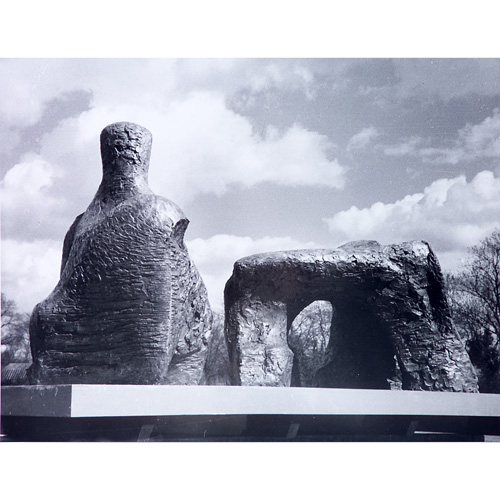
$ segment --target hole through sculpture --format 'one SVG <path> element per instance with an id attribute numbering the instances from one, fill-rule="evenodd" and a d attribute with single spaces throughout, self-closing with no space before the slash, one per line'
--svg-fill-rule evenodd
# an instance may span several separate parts
<path id="1" fill-rule="evenodd" d="M 183 238 L 189 221 L 175 203 L 155 195 L 149 188 L 147 179 L 152 140 L 151 132 L 140 126 L 126 121 L 108 125 L 101 133 L 102 181 L 94 198 L 85 212 L 77 217 L 64 239 L 60 280 L 53 292 L 34 309 L 29 327 L 33 362 L 28 374 L 32 383 L 198 384 L 202 378 L 206 352 L 206 338 L 211 326 L 212 316 L 205 287 L 195 266 L 191 263 Z"/>
<path id="2" fill-rule="evenodd" d="M 331 302 L 318 300 L 313 302 L 302 309 L 293 320 L 288 330 L 288 335 L 287 342 L 294 355 L 293 360 L 291 379 L 291 386 L 295 387 L 308 386 L 313 386 L 316 373 L 325 363 L 326 359 L 326 350 L 330 339 L 330 335 L 334 336 L 336 332 L 331 332 L 333 326 L 332 322 L 333 308 Z"/>
<path id="3" fill-rule="evenodd" d="M 336 308 L 328 301 L 316 301 L 304 308 L 294 319 L 288 333 L 288 345 L 294 354 L 290 386 L 383 389 L 401 386 L 401 376 L 388 330 L 380 320 L 360 302 L 336 299 Z"/>
<path id="4" fill-rule="evenodd" d="M 344 245 L 334 250 L 310 250 L 279 252 L 250 256 L 237 261 L 225 289 L 226 335 L 233 383 L 239 385 L 288 386 L 297 384 L 298 377 L 315 386 L 328 387 L 457 391 L 477 392 L 477 378 L 463 343 L 454 329 L 444 291 L 443 278 L 436 258 L 427 242 L 409 242 L 398 245 L 382 246 L 376 242 L 361 241 Z M 316 300 L 328 301 L 334 306 L 331 333 L 323 364 L 312 376 L 300 374 L 301 359 L 297 352 L 297 346 L 287 333 L 300 311 Z"/>

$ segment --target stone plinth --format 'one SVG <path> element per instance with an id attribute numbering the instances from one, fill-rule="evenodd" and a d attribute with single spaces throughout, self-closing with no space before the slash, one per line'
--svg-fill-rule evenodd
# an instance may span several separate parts
<path id="1" fill-rule="evenodd" d="M 74 418 L 115 417 L 177 415 L 402 415 L 468 416 L 500 417 L 500 395 L 491 394 L 435 393 L 420 391 L 394 391 L 311 388 L 209 386 L 167 386 L 91 385 L 79 384 L 58 386 L 15 386 L 2 388 L 2 417 L 13 416 L 63 417 Z"/>

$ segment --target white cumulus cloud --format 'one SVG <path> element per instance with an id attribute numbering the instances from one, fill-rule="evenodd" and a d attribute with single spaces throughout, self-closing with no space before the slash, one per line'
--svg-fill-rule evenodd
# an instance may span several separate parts
<path id="1" fill-rule="evenodd" d="M 232 110 L 229 105 L 232 96 L 241 92 L 251 95 L 271 88 L 304 93 L 309 99 L 314 97 L 315 75 L 298 60 L 233 60 L 227 59 L 187 60 L 102 60 L 42 59 L 0 61 L 0 87 L 6 103 L 0 111 L 0 136 L 7 139 L 12 150 L 26 128 L 37 124 L 51 102 L 68 92 L 80 90 L 91 93 L 91 109 L 50 126 L 40 138 L 39 147 L 7 168 L 2 183 L 2 288 L 24 308 L 31 307 L 46 296 L 57 282 L 63 236 L 76 216 L 86 209 L 98 187 L 101 176 L 99 137 L 101 129 L 115 121 L 133 121 L 150 129 L 154 136 L 150 170 L 150 185 L 155 192 L 172 200 L 182 207 L 201 193 L 223 194 L 233 186 L 248 188 L 264 182 L 293 186 L 326 186 L 340 190 L 344 186 L 346 169 L 334 158 L 332 145 L 327 137 L 297 124 L 280 131 L 269 126 L 263 134 L 254 132 L 250 119 Z M 286 240 L 272 239 L 277 245 L 247 242 L 246 246 L 226 259 L 239 258 L 250 252 L 296 245 Z M 216 278 L 215 295 L 221 297 L 220 284 L 230 276 L 232 261 L 228 268 L 223 268 L 224 276 Z M 208 274 L 217 275 L 217 270 L 210 270 Z"/>
<path id="2" fill-rule="evenodd" d="M 7 237 L 14 235 L 23 238 L 29 236 L 40 237 L 52 232 L 54 228 L 64 224 L 64 216 L 60 221 L 59 214 L 62 207 L 58 198 L 52 192 L 53 185 L 59 176 L 57 169 L 42 157 L 35 155 L 28 155 L 24 160 L 12 167 L 6 174 L 0 184 L 1 193 L 2 225 L 2 236 Z"/>
<path id="3" fill-rule="evenodd" d="M 437 252 L 452 253 L 456 262 L 460 252 L 463 256 L 467 247 L 477 244 L 479 240 L 487 236 L 496 228 L 500 226 L 500 178 L 491 171 L 484 171 L 478 174 L 468 183 L 464 175 L 451 179 L 440 179 L 425 188 L 423 192 L 409 195 L 392 203 L 376 203 L 367 208 L 352 207 L 325 220 L 331 233 L 338 242 L 361 239 L 374 239 L 385 244 L 415 239 L 427 240 Z"/>
<path id="4" fill-rule="evenodd" d="M 224 234 L 219 234 L 206 239 L 198 238 L 186 242 L 191 258 L 200 272 L 207 288 L 211 305 L 214 309 L 219 310 L 223 308 L 223 293 L 225 284 L 231 275 L 234 263 L 239 259 L 253 254 L 285 250 L 308 248 L 316 248 L 316 244 L 312 242 L 301 242 L 290 237 L 268 237 L 253 239 L 249 237 Z"/>
<path id="5" fill-rule="evenodd" d="M 315 82 L 314 76 L 304 62 L 291 59 L 262 60 L 258 59 L 228 59 L 224 58 L 204 59 L 69 59 L 0 59 L 0 93 L 2 97 L 2 106 L 0 110 L 0 131 L 32 125 L 40 118 L 46 104 L 65 93 L 77 90 L 92 91 L 94 107 L 134 103 L 138 106 L 159 107 L 188 93 L 202 89 L 215 90 L 228 94 L 236 93 L 243 89 L 250 92 L 257 92 L 271 88 L 276 88 L 302 91 L 307 96 L 313 95 Z"/>
<path id="6" fill-rule="evenodd" d="M 58 234 L 62 237 L 74 218 L 86 208 L 98 187 L 101 175 L 101 164 L 99 148 L 99 134 L 103 127 L 115 121 L 133 121 L 147 127 L 154 134 L 149 179 L 153 191 L 178 203 L 181 207 L 201 193 L 222 194 L 235 185 L 250 188 L 262 182 L 293 186 L 325 186 L 343 189 L 346 169 L 331 155 L 333 146 L 325 136 L 296 125 L 281 133 L 270 127 L 264 137 L 254 133 L 249 120 L 226 107 L 224 96 L 216 92 L 196 92 L 170 103 L 163 108 L 129 105 L 95 107 L 74 118 L 68 118 L 42 137 L 39 155 L 11 168 L 2 182 L 4 227 L 10 237 L 15 234 L 23 238 L 40 237 L 44 230 L 53 237 Z"/>
<path id="7" fill-rule="evenodd" d="M 332 146 L 326 137 L 295 125 L 280 135 L 270 128 L 264 137 L 254 134 L 249 120 L 227 108 L 222 95 L 215 93 L 193 93 L 185 99 L 173 103 L 156 124 L 157 134 L 153 133 L 154 139 L 150 178 L 152 187 L 160 193 L 181 203 L 191 200 L 198 193 L 224 193 L 233 183 L 248 187 L 267 181 L 283 185 L 327 186 L 337 188 L 343 188 L 345 168 L 330 156 Z"/>
<path id="8" fill-rule="evenodd" d="M 30 312 L 36 304 L 48 296 L 58 282 L 62 251 L 62 242 L 52 240 L 42 239 L 29 242 L 22 242 L 11 239 L 3 239 L 1 246 L 2 280 L 2 290 L 8 298 L 15 301 L 21 311 Z"/>

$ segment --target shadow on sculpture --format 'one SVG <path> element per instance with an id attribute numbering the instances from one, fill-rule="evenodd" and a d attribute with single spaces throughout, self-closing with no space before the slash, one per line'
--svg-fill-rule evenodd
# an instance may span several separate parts
<path id="1" fill-rule="evenodd" d="M 337 299 L 332 302 L 326 301 L 315 301 L 302 310 L 294 319 L 288 331 L 287 342 L 293 354 L 293 361 L 290 386 L 295 387 L 332 387 L 378 389 L 401 388 L 401 375 L 393 347 L 390 341 L 390 335 L 382 322 L 361 304 Z"/>
<path id="2" fill-rule="evenodd" d="M 329 301 L 332 305 L 331 332 L 323 363 L 310 377 L 310 386 L 327 387 L 477 392 L 477 378 L 465 348 L 453 326 L 444 290 L 443 279 L 437 259 L 426 242 L 411 242 L 398 245 L 381 246 L 376 242 L 354 242 L 332 250 L 313 250 L 278 252 L 247 257 L 235 262 L 233 273 L 225 288 L 226 336 L 232 372 L 232 383 L 238 385 L 282 386 L 299 385 L 302 359 L 297 351 L 300 347 L 289 341 L 288 334 L 295 318 L 306 307 L 314 301 Z"/>
<path id="3" fill-rule="evenodd" d="M 202 380 L 212 316 L 205 287 L 197 270 L 190 260 L 183 238 L 189 222 L 181 210 L 172 202 L 156 195 L 149 189 L 147 180 L 152 138 L 148 130 L 132 123 L 120 122 L 108 126 L 101 132 L 101 152 L 103 167 L 103 178 L 95 197 L 85 212 L 76 218 L 65 237 L 59 283 L 49 297 L 35 307 L 31 317 L 30 334 L 33 363 L 29 371 L 30 383 L 57 384 L 99 383 L 103 384 L 199 384 Z"/>

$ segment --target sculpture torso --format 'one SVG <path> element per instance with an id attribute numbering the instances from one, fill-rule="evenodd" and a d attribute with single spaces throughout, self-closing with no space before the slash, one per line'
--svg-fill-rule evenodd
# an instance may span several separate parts
<path id="1" fill-rule="evenodd" d="M 151 143 L 151 134 L 141 127 L 126 122 L 108 126 L 101 135 L 101 150 L 103 161 L 103 180 L 93 200 L 84 214 L 78 216 L 65 237 L 60 281 L 51 295 L 35 309 L 32 319 L 32 348 L 35 363 L 32 372 L 35 380 L 75 383 L 168 383 L 167 370 L 176 350 L 189 351 L 192 345 L 200 349 L 211 318 L 205 289 L 183 243 L 183 236 L 189 221 L 174 203 L 153 194 L 147 184 L 147 172 Z"/>

